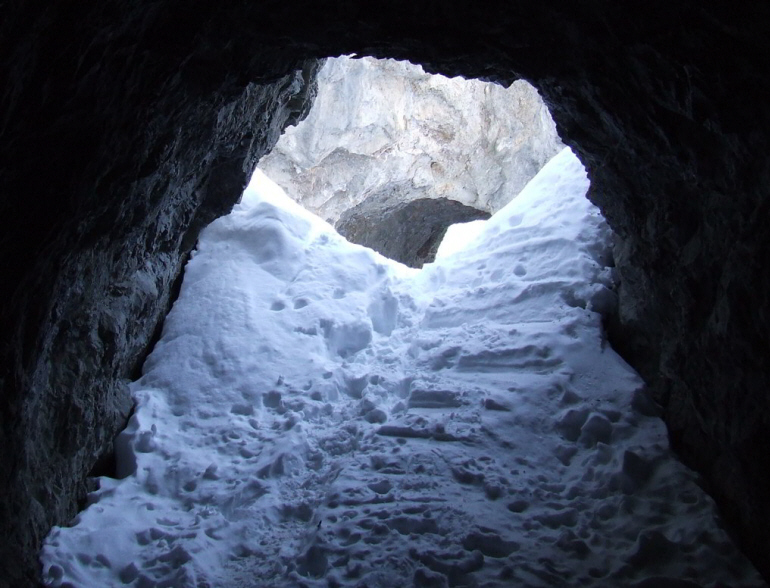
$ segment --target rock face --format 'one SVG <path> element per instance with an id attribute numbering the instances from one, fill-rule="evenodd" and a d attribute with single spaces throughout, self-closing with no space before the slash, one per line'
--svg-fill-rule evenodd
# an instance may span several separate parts
<path id="1" fill-rule="evenodd" d="M 259 157 L 271 149 L 284 127 L 305 114 L 315 61 L 296 72 L 270 71 L 257 55 L 243 65 L 243 83 L 231 72 L 214 73 L 191 63 L 208 59 L 200 47 L 188 46 L 187 67 L 148 40 L 142 51 L 134 52 L 135 36 L 143 33 L 162 45 L 162 23 L 138 23 L 139 13 L 124 14 L 124 23 L 101 22 L 104 15 L 89 14 L 79 23 L 62 4 L 62 12 L 38 15 L 34 22 L 46 32 L 17 43 L 12 52 L 4 43 L 2 54 L 11 57 L 3 71 L 3 104 L 11 107 L 3 124 L 2 179 L 2 362 L 0 496 L 0 585 L 21 586 L 36 577 L 38 545 L 52 524 L 69 520 L 85 497 L 87 474 L 109 474 L 113 437 L 124 426 L 133 405 L 125 383 L 140 374 L 141 363 L 159 329 L 187 255 L 196 242 L 198 229 L 231 210 Z M 82 53 L 58 51 L 69 39 L 96 34 Z M 47 19 L 57 17 L 72 30 L 52 25 Z M 54 59 L 51 69 L 33 64 Z M 1 38 L 14 34 L 6 27 Z"/>
<path id="2" fill-rule="evenodd" d="M 407 201 L 400 197 L 401 192 L 397 191 L 390 198 L 374 193 L 366 200 L 344 212 L 336 225 L 337 231 L 351 242 L 366 246 L 390 258 L 412 267 L 419 268 L 435 259 L 438 248 L 449 226 L 453 224 L 488 218 L 488 213 L 446 198 L 419 198 Z"/>
<path id="3" fill-rule="evenodd" d="M 534 84 L 550 108 L 563 141 L 579 154 L 592 179 L 591 196 L 619 236 L 616 254 L 620 286 L 620 313 L 611 338 L 648 380 L 662 407 L 674 446 L 685 461 L 700 471 L 748 554 L 770 578 L 769 470 L 770 358 L 770 162 L 765 155 L 770 147 L 770 7 L 762 3 L 609 3 L 599 0 L 570 4 L 540 1 L 467 3 L 424 1 L 249 2 L 230 5 L 172 0 L 84 3 L 8 0 L 0 24 L 0 172 L 2 256 L 0 379 L 2 582 L 14 586 L 33 585 L 37 572 L 35 549 L 52 522 L 65 523 L 83 492 L 85 475 L 106 452 L 129 404 L 119 382 L 135 371 L 167 305 L 174 280 L 201 224 L 230 208 L 255 161 L 303 107 L 309 75 L 293 75 L 303 60 L 352 53 L 412 60 L 429 71 L 509 83 L 521 77 Z"/>
<path id="4" fill-rule="evenodd" d="M 301 123 L 287 129 L 272 152 L 260 161 L 259 167 L 306 208 L 335 225 L 346 210 L 374 197 L 398 191 L 400 199 L 437 198 L 455 201 L 493 214 L 512 199 L 549 159 L 563 148 L 550 114 L 536 90 L 527 82 L 517 81 L 508 88 L 478 81 L 431 75 L 409 62 L 342 57 L 327 60 L 318 74 L 318 93 L 311 112 Z"/>

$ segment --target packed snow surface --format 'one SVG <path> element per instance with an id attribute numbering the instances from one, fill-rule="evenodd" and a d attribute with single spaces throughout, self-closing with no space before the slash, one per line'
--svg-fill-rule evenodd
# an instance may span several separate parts
<path id="1" fill-rule="evenodd" d="M 599 313 L 611 305 L 608 230 L 597 210 L 584 197 L 589 183 L 578 159 L 565 149 L 506 207 L 486 223 L 456 230 L 436 263 L 416 272 L 344 240 L 322 221 L 304 211 L 259 173 L 234 212 L 207 227 L 187 268 L 182 289 L 141 378 L 131 386 L 138 408 L 118 443 L 119 480 L 103 477 L 87 508 L 67 527 L 52 530 L 41 553 L 47 586 L 105 587 L 462 586 L 762 586 L 760 579 L 717 524 L 713 503 L 696 485 L 694 475 L 670 456 L 664 428 L 637 375 L 603 341 Z"/>

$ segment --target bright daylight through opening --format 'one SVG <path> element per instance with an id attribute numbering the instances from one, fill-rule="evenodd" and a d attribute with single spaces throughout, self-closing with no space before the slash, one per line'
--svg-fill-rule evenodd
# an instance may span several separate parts
<path id="1" fill-rule="evenodd" d="M 614 304 L 609 231 L 598 210 L 585 198 L 589 183 L 580 161 L 551 133 L 531 87 L 505 102 L 507 89 L 466 82 L 469 94 L 402 64 L 347 60 L 321 72 L 320 93 L 309 119 L 287 133 L 232 212 L 204 229 L 160 340 L 131 389 L 138 407 L 118 442 L 120 479 L 103 478 L 72 526 L 52 530 L 43 549 L 44 578 L 49 586 L 311 587 L 476 586 L 754 586 L 762 582 L 717 523 L 714 504 L 669 450 L 664 426 L 638 375 L 605 343 L 600 322 Z M 292 198 L 352 234 L 372 233 L 378 221 L 388 224 L 378 243 L 400 241 L 415 270 L 347 240 Z M 492 218 L 457 230 L 431 263 L 445 228 L 468 211 L 449 200 Z M 441 214 L 443 224 L 421 233 L 415 225 Z M 530 126 L 512 116 L 521 105 Z M 396 89 L 380 100 L 377 87 Z M 324 95 L 324 80 L 330 80 L 332 95 Z M 265 173 L 287 187 L 289 197 Z"/>

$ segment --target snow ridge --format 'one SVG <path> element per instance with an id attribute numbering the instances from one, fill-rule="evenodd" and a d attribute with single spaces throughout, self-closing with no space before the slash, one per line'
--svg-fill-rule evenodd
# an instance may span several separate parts
<path id="1" fill-rule="evenodd" d="M 670 456 L 663 425 L 638 376 L 603 342 L 599 315 L 613 304 L 608 229 L 585 195 L 589 183 L 578 159 L 566 148 L 510 203 L 486 223 L 454 228 L 435 263 L 415 271 L 345 241 L 326 223 L 304 211 L 259 173 L 232 214 L 209 225 L 187 267 L 182 290 L 140 380 L 131 385 L 138 407 L 119 443 L 120 480 L 105 478 L 71 527 L 53 529 L 42 553 L 46 585 L 87 587 L 474 586 L 674 586 L 674 578 L 705 586 L 762 586 L 759 577 L 717 524 L 713 502 L 695 485 L 695 476 Z"/>

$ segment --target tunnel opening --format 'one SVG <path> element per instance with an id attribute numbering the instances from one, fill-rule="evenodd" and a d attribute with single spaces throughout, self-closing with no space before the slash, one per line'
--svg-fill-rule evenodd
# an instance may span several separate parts
<path id="1" fill-rule="evenodd" d="M 457 247 L 415 272 L 348 242 L 264 184 L 252 186 L 236 209 L 204 230 L 161 338 L 132 390 L 138 406 L 119 442 L 125 480 L 104 479 L 73 527 L 54 529 L 43 550 L 45 580 L 50 586 L 119 580 L 124 584 L 241 585 L 258 577 L 271 585 L 295 582 L 311 585 L 473 585 L 478 582 L 513 582 L 532 586 L 557 584 L 567 578 L 580 584 L 733 581 L 758 586 L 756 575 L 714 521 L 714 504 L 698 489 L 694 475 L 669 455 L 662 423 L 638 376 L 606 346 L 598 313 L 611 297 L 607 226 L 585 197 L 589 185 L 582 164 L 566 149 L 512 201 Z"/>
<path id="2" fill-rule="evenodd" d="M 189 219 L 223 215 L 240 190 L 210 198 L 204 184 L 214 166 L 233 161 L 238 185 L 282 125 L 285 104 L 273 82 L 308 59 L 351 51 L 412 59 L 435 71 L 509 82 L 518 77 L 532 80 L 550 104 L 563 136 L 592 173 L 592 196 L 619 235 L 622 323 L 632 362 L 648 378 L 683 459 L 706 477 L 755 562 L 766 574 L 768 478 L 762 455 L 767 455 L 766 311 L 768 295 L 767 167 L 756 154 L 767 152 L 768 53 L 766 8 L 700 5 L 559 5 L 494 3 L 480 7 L 403 2 L 373 3 L 364 11 L 345 3 L 238 4 L 228 7 L 200 4 L 181 15 L 173 2 L 83 8 L 73 17 L 66 4 L 53 2 L 43 13 L 36 3 L 12 2 L 3 26 L 8 60 L 1 74 L 6 91 L 2 175 L 5 184 L 3 312 L 3 470 L 3 545 L 0 575 L 10 585 L 33 585 L 37 577 L 36 553 L 45 530 L 72 517 L 85 473 L 118 429 L 129 395 L 120 382 L 144 352 L 144 344 L 165 310 L 170 281 L 180 272 L 183 247 L 196 241 Z M 117 334 L 115 353 L 99 341 L 103 326 Z M 254 105 L 267 116 L 249 120 Z M 138 169 L 151 175 L 133 185 Z"/>
<path id="3" fill-rule="evenodd" d="M 414 268 L 432 261 L 449 224 L 487 218 L 513 199 L 546 162 L 563 148 L 548 110 L 534 87 L 521 79 L 507 88 L 495 84 L 428 74 L 418 65 L 390 59 L 346 56 L 326 60 L 317 75 L 318 90 L 306 119 L 286 129 L 272 151 L 259 162 L 258 168 L 283 188 L 289 196 L 331 224 L 346 238 Z"/>

